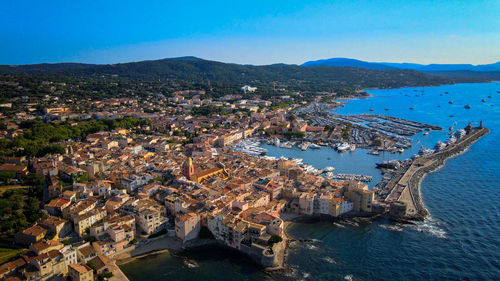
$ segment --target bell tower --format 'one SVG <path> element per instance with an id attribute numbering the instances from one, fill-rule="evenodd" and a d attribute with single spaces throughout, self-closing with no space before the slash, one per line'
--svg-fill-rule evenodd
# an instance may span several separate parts
<path id="1" fill-rule="evenodd" d="M 192 180 L 194 175 L 194 168 L 191 157 L 187 157 L 189 158 L 185 160 L 182 167 L 182 172 L 185 177 L 190 180 Z"/>

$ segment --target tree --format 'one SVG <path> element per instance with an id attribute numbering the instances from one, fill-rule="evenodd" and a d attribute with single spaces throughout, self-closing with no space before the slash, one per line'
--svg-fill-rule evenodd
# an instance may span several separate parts
<path id="1" fill-rule="evenodd" d="M 273 244 L 281 242 L 283 240 L 281 236 L 277 235 L 273 235 L 269 238 L 268 243 L 268 245 L 272 247 L 273 245 Z"/>

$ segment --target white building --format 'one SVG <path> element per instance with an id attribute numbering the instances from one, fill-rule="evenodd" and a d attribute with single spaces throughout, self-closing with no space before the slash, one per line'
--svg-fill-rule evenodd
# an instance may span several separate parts
<path id="1" fill-rule="evenodd" d="M 67 267 L 68 266 L 71 264 L 76 264 L 77 262 L 77 255 L 76 250 L 71 246 L 73 245 L 68 245 L 64 247 L 60 250 L 66 262 Z"/>
<path id="2" fill-rule="evenodd" d="M 257 89 L 257 87 L 252 87 L 248 85 L 246 85 L 242 87 L 241 90 L 242 91 L 245 93 L 249 92 L 251 93 L 256 91 Z"/>

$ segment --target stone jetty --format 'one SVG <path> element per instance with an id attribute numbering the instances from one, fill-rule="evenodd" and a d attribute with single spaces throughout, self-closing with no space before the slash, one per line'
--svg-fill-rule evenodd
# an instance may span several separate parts
<path id="1" fill-rule="evenodd" d="M 449 158 L 453 157 L 463 152 L 476 141 L 485 135 L 489 133 L 489 129 L 481 127 L 471 129 L 473 130 L 455 143 L 450 145 L 441 151 L 423 157 L 417 158 L 412 162 L 398 181 L 393 182 L 392 191 L 386 199 L 386 202 L 391 204 L 391 209 L 396 209 L 389 212 L 397 219 L 410 220 L 424 220 L 429 214 L 422 201 L 420 189 L 420 183 L 423 177 L 428 173 L 434 171 L 444 165 L 445 161 Z"/>

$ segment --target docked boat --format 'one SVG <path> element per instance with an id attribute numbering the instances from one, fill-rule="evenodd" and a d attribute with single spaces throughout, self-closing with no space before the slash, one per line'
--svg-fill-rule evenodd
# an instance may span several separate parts
<path id="1" fill-rule="evenodd" d="M 378 155 L 381 153 L 377 150 L 369 150 L 371 151 L 367 152 L 367 154 L 374 155 Z"/>
<path id="2" fill-rule="evenodd" d="M 443 150 L 446 146 L 446 144 L 440 141 L 438 141 L 434 147 L 435 151 L 439 151 Z"/>
<path id="3" fill-rule="evenodd" d="M 447 139 L 445 140 L 445 144 L 448 145 L 455 143 L 457 139 L 456 138 L 456 137 L 452 135 L 453 136 L 451 136 Z"/>
<path id="4" fill-rule="evenodd" d="M 260 143 L 255 141 L 247 140 L 243 140 L 237 144 L 233 147 L 233 151 L 248 154 L 254 156 L 259 156 L 264 155 L 267 151 L 266 149 L 259 147 Z"/>
<path id="5" fill-rule="evenodd" d="M 310 145 L 310 143 L 308 142 L 304 142 L 300 144 L 299 147 L 302 151 L 304 151 L 308 149 Z"/>
<path id="6" fill-rule="evenodd" d="M 286 143 L 282 143 L 280 146 L 281 148 L 285 148 L 289 149 L 293 147 L 293 143 L 291 142 L 284 142 Z"/>
<path id="7" fill-rule="evenodd" d="M 379 168 L 391 169 L 395 169 L 395 170 L 399 168 L 401 164 L 400 161 L 396 160 L 388 160 L 380 163 L 376 163 L 376 167 Z"/>
<path id="8" fill-rule="evenodd" d="M 356 145 L 354 144 L 350 144 L 350 149 L 349 147 L 350 151 L 355 151 L 356 147 Z"/>
<path id="9" fill-rule="evenodd" d="M 312 143 L 314 144 L 310 144 L 309 147 L 309 148 L 314 149 L 320 149 L 321 147 L 322 146 Z"/>
<path id="10" fill-rule="evenodd" d="M 422 145 L 420 151 L 415 155 L 413 156 L 417 157 L 421 157 L 429 155 L 435 152 L 435 150 L 434 149 L 430 149 L 426 148 Z"/>
<path id="11" fill-rule="evenodd" d="M 456 131 L 455 131 L 453 135 L 455 138 L 460 139 L 466 135 L 466 131 L 464 129 L 460 129 Z"/>
<path id="12" fill-rule="evenodd" d="M 280 145 L 280 141 L 276 136 L 274 139 L 273 137 L 272 144 L 275 146 L 279 146 Z"/>
<path id="13" fill-rule="evenodd" d="M 342 143 L 341 145 L 337 147 L 337 149 L 339 152 L 343 152 L 348 150 L 350 149 L 350 145 L 347 143 Z"/>
<path id="14" fill-rule="evenodd" d="M 323 169 L 325 172 L 332 172 L 336 169 L 334 167 L 328 166 Z"/>

